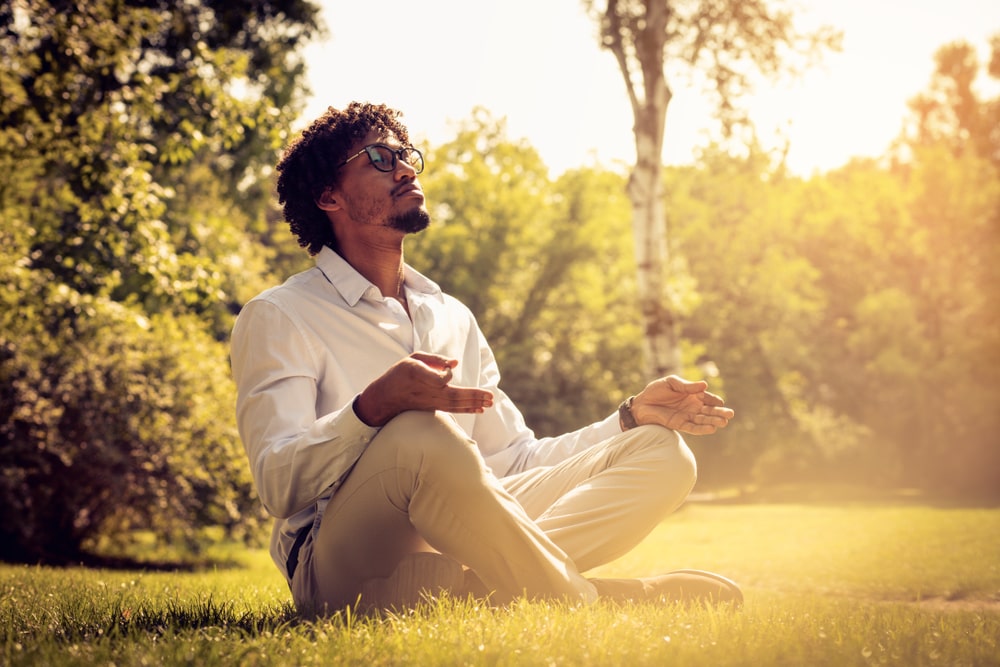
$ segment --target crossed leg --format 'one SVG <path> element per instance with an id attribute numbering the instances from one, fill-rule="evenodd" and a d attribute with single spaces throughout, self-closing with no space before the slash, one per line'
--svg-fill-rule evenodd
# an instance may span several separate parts
<path id="1" fill-rule="evenodd" d="M 476 446 L 449 417 L 409 411 L 394 419 L 380 431 L 326 508 L 312 544 L 300 565 L 303 581 L 292 581 L 297 606 L 321 612 L 354 604 L 365 591 L 366 582 L 390 577 L 403 562 L 412 565 L 412 553 L 438 552 L 475 571 L 499 602 L 527 593 L 534 597 L 563 597 L 576 600 L 592 600 L 597 596 L 593 585 L 581 576 L 570 558 L 549 539 L 487 469 Z M 377 607 L 393 600 L 372 600 Z"/>
<path id="2" fill-rule="evenodd" d="M 328 505 L 292 584 L 298 608 L 322 613 L 355 604 L 360 597 L 364 608 L 401 606 L 413 601 L 414 587 L 442 588 L 462 593 L 462 565 L 472 570 L 497 603 L 522 595 L 592 601 L 596 596 L 595 586 L 580 575 L 580 571 L 611 560 L 637 545 L 664 516 L 681 504 L 694 483 L 694 458 L 678 435 L 658 427 L 642 427 L 612 438 L 555 466 L 535 469 L 499 480 L 486 468 L 475 444 L 448 417 L 412 412 L 402 414 L 381 430 Z"/>

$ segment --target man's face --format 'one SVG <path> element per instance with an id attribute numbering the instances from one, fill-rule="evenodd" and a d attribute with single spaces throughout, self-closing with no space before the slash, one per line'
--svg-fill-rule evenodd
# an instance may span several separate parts
<path id="1" fill-rule="evenodd" d="M 395 159 L 395 167 L 388 171 L 381 171 L 367 153 L 362 153 L 341 167 L 340 182 L 333 191 L 344 213 L 355 223 L 388 227 L 404 233 L 416 233 L 427 227 L 430 221 L 425 204 L 425 198 L 417 180 L 415 168 L 403 160 Z M 402 144 L 393 136 L 383 136 L 372 131 L 348 153 L 353 155 L 374 144 L 383 144 L 394 151 L 403 148 Z M 389 155 L 389 162 L 379 160 L 383 169 L 392 164 L 392 154 L 382 151 L 383 156 Z"/>

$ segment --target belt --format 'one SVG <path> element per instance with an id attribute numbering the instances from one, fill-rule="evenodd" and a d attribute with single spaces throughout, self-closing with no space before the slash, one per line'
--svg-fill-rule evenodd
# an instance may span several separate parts
<path id="1" fill-rule="evenodd" d="M 312 523 L 300 529 L 289 552 L 286 562 L 286 569 L 289 581 L 291 581 L 298 564 L 299 553 L 301 548 L 312 529 Z"/>

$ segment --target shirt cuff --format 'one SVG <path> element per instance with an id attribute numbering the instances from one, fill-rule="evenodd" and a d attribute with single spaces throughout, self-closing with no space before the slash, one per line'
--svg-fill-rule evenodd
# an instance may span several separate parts
<path id="1" fill-rule="evenodd" d="M 354 406 L 360 394 L 354 396 L 348 405 L 339 414 L 337 421 L 337 427 L 343 437 L 350 439 L 356 438 L 367 442 L 377 434 L 381 429 L 381 427 L 370 426 L 360 419 L 354 409 Z"/>

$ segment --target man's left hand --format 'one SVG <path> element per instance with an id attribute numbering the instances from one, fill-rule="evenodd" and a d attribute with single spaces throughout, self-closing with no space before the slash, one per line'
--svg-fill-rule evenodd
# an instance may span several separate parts
<path id="1" fill-rule="evenodd" d="M 675 375 L 671 375 L 651 382 L 634 398 L 631 409 L 633 417 L 638 425 L 656 424 L 675 430 L 694 435 L 713 434 L 718 428 L 724 428 L 735 415 L 733 410 L 725 407 L 722 398 L 707 391 L 708 384 L 703 381 L 687 381 Z"/>

